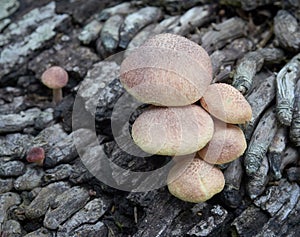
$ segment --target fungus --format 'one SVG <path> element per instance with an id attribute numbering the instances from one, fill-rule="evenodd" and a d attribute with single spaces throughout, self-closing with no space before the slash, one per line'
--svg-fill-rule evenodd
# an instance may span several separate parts
<path id="1" fill-rule="evenodd" d="M 190 154 L 197 151 L 205 146 L 212 137 L 213 133 L 213 121 L 209 114 L 199 106 L 195 105 L 187 105 L 189 106 L 177 107 L 152 107 L 141 114 L 135 121 L 132 127 L 132 136 L 135 143 L 143 150 L 151 154 L 170 155 L 169 156 Z"/>
<path id="2" fill-rule="evenodd" d="M 137 99 L 145 103 L 161 106 L 182 106 L 191 104 L 200 99 L 211 82 L 212 78 L 212 66 L 209 56 L 203 48 L 197 44 L 181 36 L 170 34 L 159 34 L 148 40 L 140 47 L 134 51 L 122 62 L 120 72 L 120 79 L 125 89 Z"/>
<path id="3" fill-rule="evenodd" d="M 48 88 L 53 89 L 53 100 L 54 104 L 58 104 L 62 99 L 62 89 L 68 82 L 68 73 L 61 67 L 57 66 L 53 66 L 49 68 L 42 74 L 41 79 L 42 83 L 48 87 Z"/>
<path id="4" fill-rule="evenodd" d="M 204 160 L 209 163 L 214 164 L 222 164 L 230 162 L 234 160 L 242 155 L 246 149 L 247 145 L 245 137 L 242 130 L 238 126 L 230 124 L 226 124 L 226 123 L 216 119 L 214 119 L 214 133 L 212 138 L 206 146 L 198 152 L 199 156 Z"/>
<path id="5" fill-rule="evenodd" d="M 42 166 L 45 158 L 45 152 L 43 148 L 39 147 L 32 147 L 27 153 L 27 155 L 26 160 L 31 163 L 35 163 L 40 166 Z"/>
<path id="6" fill-rule="evenodd" d="M 228 123 L 237 124 L 243 124 L 246 122 L 251 120 L 252 115 L 252 111 L 251 107 L 244 97 L 237 89 L 230 85 L 223 83 L 217 83 L 209 85 L 204 95 L 200 100 L 202 107 L 206 110 L 212 115 L 221 120 Z"/>
<path id="7" fill-rule="evenodd" d="M 179 172 L 182 170 L 182 164 L 184 161 L 176 163 L 171 169 L 168 175 L 168 188 L 171 194 L 180 199 L 184 201 L 195 203 L 204 202 L 223 190 L 225 183 L 224 176 L 220 169 L 202 160 L 197 157 L 196 156 L 193 160 L 181 174 L 177 177 Z"/>
<path id="8" fill-rule="evenodd" d="M 237 126 L 225 123 L 241 124 L 249 121 L 252 116 L 251 107 L 240 92 L 232 86 L 222 83 L 210 85 L 212 78 L 212 67 L 210 58 L 202 47 L 181 36 L 170 34 L 159 34 L 149 39 L 140 47 L 123 60 L 120 70 L 120 80 L 126 90 L 137 99 L 144 103 L 153 104 L 150 108 L 142 113 L 134 122 L 132 128 L 132 137 L 137 146 L 147 153 L 172 156 L 181 156 L 196 153 L 196 157 L 180 175 L 180 171 L 186 166 L 184 159 L 178 161 L 168 174 L 168 188 L 172 194 L 182 200 L 195 203 L 204 202 L 223 189 L 225 182 L 223 174 L 218 168 L 213 166 L 214 163 L 219 164 L 231 161 L 243 154 L 247 145 L 242 131 Z M 192 104 L 200 99 L 203 110 L 200 106 Z M 223 121 L 213 120 L 210 114 Z"/>

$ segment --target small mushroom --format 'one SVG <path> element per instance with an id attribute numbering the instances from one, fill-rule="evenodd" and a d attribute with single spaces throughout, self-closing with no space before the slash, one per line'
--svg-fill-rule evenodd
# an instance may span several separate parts
<path id="1" fill-rule="evenodd" d="M 223 83 L 218 83 L 214 84 L 210 84 L 207 90 L 204 95 L 200 100 L 202 107 L 215 117 L 225 122 L 235 124 L 243 124 L 251 120 L 252 114 L 252 110 L 250 105 L 241 93 L 237 89 L 230 85 Z"/>
<path id="2" fill-rule="evenodd" d="M 170 156 L 190 154 L 197 151 L 205 146 L 212 137 L 213 133 L 213 120 L 207 112 L 199 106 L 195 105 L 187 105 L 189 106 L 175 107 L 152 107 L 141 114 L 135 121 L 132 127 L 132 136 L 135 143 L 143 150 L 151 154 L 170 155 Z"/>
<path id="3" fill-rule="evenodd" d="M 214 164 L 222 164 L 230 162 L 241 156 L 245 152 L 247 145 L 245 137 L 242 130 L 238 126 L 226 123 L 220 120 L 214 119 L 214 133 L 212 138 L 206 146 L 198 152 L 199 156 L 204 160 L 209 163 Z"/>
<path id="4" fill-rule="evenodd" d="M 159 34 L 148 40 L 140 47 L 132 52 L 121 64 L 120 75 L 120 79 L 125 89 L 137 99 L 145 103 L 161 106 L 182 106 L 192 104 L 201 98 L 212 80 L 212 67 L 210 58 L 204 49 L 200 46 L 184 37 L 172 34 Z"/>
<path id="5" fill-rule="evenodd" d="M 42 166 L 45 158 L 45 152 L 43 148 L 39 147 L 32 147 L 27 153 L 26 160 L 31 163 L 35 163 L 40 166 Z"/>
<path id="6" fill-rule="evenodd" d="M 53 100 L 54 104 L 58 104 L 62 99 L 62 89 L 68 82 L 68 73 L 61 67 L 57 66 L 53 66 L 49 68 L 42 74 L 41 78 L 42 82 L 42 83 L 48 87 L 48 88 L 53 89 Z"/>
<path id="7" fill-rule="evenodd" d="M 168 175 L 168 188 L 171 194 L 180 199 L 184 201 L 195 203 L 204 202 L 223 190 L 225 183 L 224 175 L 218 168 L 196 157 L 182 172 L 182 165 L 183 161 L 175 163 L 174 167 L 172 167 Z"/>

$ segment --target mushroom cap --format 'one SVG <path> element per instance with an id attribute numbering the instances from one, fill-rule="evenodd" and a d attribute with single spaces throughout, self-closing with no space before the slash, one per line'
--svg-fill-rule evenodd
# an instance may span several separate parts
<path id="1" fill-rule="evenodd" d="M 44 71 L 44 72 L 41 77 L 42 83 L 48 87 L 48 88 L 55 89 L 59 89 L 65 86 L 68 82 L 68 73 L 61 67 L 57 66 L 53 66 Z"/>
<path id="2" fill-rule="evenodd" d="M 45 158 L 45 152 L 43 148 L 41 147 L 32 147 L 27 153 L 26 159 L 28 162 L 42 164 Z"/>
<path id="3" fill-rule="evenodd" d="M 196 157 L 182 172 L 182 162 L 177 162 L 171 169 L 168 175 L 168 181 L 172 180 L 170 183 L 168 182 L 168 188 L 171 194 L 180 199 L 184 201 L 195 203 L 204 202 L 223 190 L 225 183 L 224 175 L 218 168 Z"/>
<path id="4" fill-rule="evenodd" d="M 135 143 L 143 150 L 151 154 L 168 155 L 173 156 L 190 154 L 199 150 L 205 146 L 212 137 L 213 133 L 213 121 L 209 114 L 199 106 L 195 105 L 187 105 L 189 106 L 177 107 L 152 107 L 141 114 L 135 121 L 132 127 L 132 136 Z"/>
<path id="5" fill-rule="evenodd" d="M 230 162 L 241 156 L 245 152 L 247 145 L 245 137 L 242 130 L 238 126 L 226 123 L 222 121 L 214 119 L 214 133 L 212 138 L 208 144 L 202 149 L 198 153 L 201 158 L 207 162 L 213 164 L 222 164 Z"/>
<path id="6" fill-rule="evenodd" d="M 148 40 L 140 47 L 132 52 L 121 64 L 120 75 L 120 79 L 125 89 L 137 99 L 145 103 L 164 106 L 182 106 L 192 104 L 201 98 L 206 90 L 212 79 L 212 67 L 210 58 L 204 49 L 200 46 L 184 37 L 172 34 L 159 34 Z"/>
<path id="7" fill-rule="evenodd" d="M 216 83 L 208 86 L 207 90 L 204 95 L 200 100 L 202 107 L 215 117 L 225 122 L 235 124 L 242 124 L 246 122 L 251 120 L 252 114 L 252 110 L 250 105 L 241 93 L 237 89 L 230 85 L 223 83 Z"/>

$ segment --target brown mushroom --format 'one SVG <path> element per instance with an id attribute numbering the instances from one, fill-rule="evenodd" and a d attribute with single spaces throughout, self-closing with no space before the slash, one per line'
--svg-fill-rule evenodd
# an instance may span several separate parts
<path id="1" fill-rule="evenodd" d="M 45 158 L 45 152 L 43 148 L 41 147 L 32 147 L 27 153 L 26 160 L 31 163 L 35 163 L 39 165 L 40 166 L 42 166 Z"/>
<path id="2" fill-rule="evenodd" d="M 215 117 L 225 122 L 235 124 L 243 124 L 246 122 L 251 120 L 252 114 L 252 110 L 250 105 L 241 93 L 237 89 L 230 85 L 223 83 L 217 83 L 215 84 L 211 84 L 207 89 L 204 95 L 200 100 L 202 107 Z"/>
<path id="3" fill-rule="evenodd" d="M 53 89 L 53 100 L 54 104 L 58 104 L 62 99 L 62 89 L 68 82 L 68 73 L 61 67 L 57 66 L 53 66 L 49 68 L 42 74 L 41 78 L 42 82 L 42 83 L 48 87 L 48 88 Z"/>
<path id="4" fill-rule="evenodd" d="M 209 163 L 214 164 L 222 164 L 230 162 L 234 160 L 242 155 L 246 149 L 247 145 L 245 137 L 242 130 L 238 126 L 226 123 L 220 120 L 214 119 L 214 133 L 212 138 L 206 146 L 198 152 L 199 156 L 204 160 Z"/>
<path id="5" fill-rule="evenodd" d="M 222 191 L 225 185 L 225 181 L 223 173 L 216 167 L 196 157 L 182 172 L 182 164 L 184 161 L 180 162 L 176 162 L 174 166 L 170 171 L 168 175 L 168 188 L 171 194 L 180 199 L 184 201 L 195 203 L 204 202 L 209 199 L 216 194 Z"/>
<path id="6" fill-rule="evenodd" d="M 213 133 L 213 121 L 209 114 L 199 106 L 195 105 L 187 105 L 189 106 L 177 107 L 152 107 L 141 114 L 135 121 L 132 127 L 132 136 L 135 143 L 143 150 L 151 154 L 170 155 L 172 156 L 190 154 L 197 151 L 205 146 L 212 137 Z"/>
<path id="7" fill-rule="evenodd" d="M 148 40 L 140 47 L 134 51 L 122 62 L 120 72 L 120 80 L 127 91 L 139 100 L 145 103 L 162 106 L 182 106 L 192 104 L 201 98 L 206 90 L 212 79 L 212 68 L 210 58 L 204 49 L 197 44 L 181 36 L 172 34 L 159 34 Z"/>

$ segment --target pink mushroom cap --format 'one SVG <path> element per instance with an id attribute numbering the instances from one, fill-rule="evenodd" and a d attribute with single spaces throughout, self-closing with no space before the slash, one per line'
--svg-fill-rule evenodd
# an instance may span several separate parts
<path id="1" fill-rule="evenodd" d="M 57 66 L 53 66 L 49 68 L 42 74 L 41 79 L 43 84 L 52 89 L 59 89 L 65 87 L 68 82 L 68 73 L 61 67 Z"/>
<path id="2" fill-rule="evenodd" d="M 36 163 L 40 165 L 42 165 L 45 158 L 45 152 L 43 148 L 39 147 L 32 147 L 27 153 L 27 155 L 26 160 L 31 163 Z"/>

